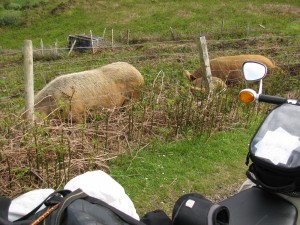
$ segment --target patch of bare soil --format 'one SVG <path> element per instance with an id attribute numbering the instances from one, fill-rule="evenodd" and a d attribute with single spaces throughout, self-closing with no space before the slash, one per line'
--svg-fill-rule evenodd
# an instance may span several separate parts
<path id="1" fill-rule="evenodd" d="M 63 2 L 58 5 L 53 9 L 51 10 L 51 14 L 56 14 L 54 15 L 60 14 L 72 8 L 76 2 L 75 0 L 70 0 L 66 2 Z"/>
<path id="2" fill-rule="evenodd" d="M 265 4 L 266 11 L 267 10 L 273 11 L 278 15 L 287 14 L 291 14 L 298 17 L 300 16 L 300 8 L 296 6 L 287 4 Z"/>
<path id="3" fill-rule="evenodd" d="M 292 64 L 282 64 L 279 66 L 291 76 L 296 76 L 300 74 L 300 63 L 296 63 Z"/>

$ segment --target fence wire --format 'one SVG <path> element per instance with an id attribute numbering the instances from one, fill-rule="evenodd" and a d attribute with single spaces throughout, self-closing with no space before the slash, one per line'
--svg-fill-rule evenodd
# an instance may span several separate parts
<path id="1" fill-rule="evenodd" d="M 69 48 L 43 49 L 34 48 L 34 70 L 35 82 L 34 87 L 36 94 L 52 80 L 61 75 L 94 69 L 112 62 L 121 61 L 129 62 L 137 68 L 144 77 L 145 85 L 137 102 L 128 104 L 121 109 L 101 109 L 97 111 L 87 111 L 88 118 L 82 125 L 76 125 L 63 117 L 63 111 L 57 110 L 58 118 L 46 120 L 42 123 L 29 128 L 20 118 L 19 114 L 24 105 L 24 79 L 22 50 L 10 52 L 2 50 L 0 57 L 0 115 L 2 119 L 0 123 L 1 177 L 0 195 L 15 196 L 23 191 L 21 187 L 58 187 L 70 178 L 91 168 L 109 170 L 106 162 L 117 154 L 125 152 L 131 153 L 148 145 L 151 138 L 170 140 L 183 137 L 187 135 L 209 135 L 216 130 L 226 130 L 236 127 L 247 126 L 251 121 L 251 113 L 258 110 L 256 106 L 239 104 L 237 97 L 240 89 L 245 87 L 244 82 L 237 87 L 228 89 L 225 93 L 218 94 L 212 99 L 208 99 L 205 94 L 191 92 L 191 84 L 183 74 L 183 70 L 188 70 L 191 74 L 200 66 L 198 40 L 184 41 L 150 42 L 139 44 L 122 45 L 112 48 L 108 46 L 99 48 L 93 55 L 89 48 L 84 52 L 79 52 L 74 50 L 70 53 Z M 284 76 L 278 76 L 275 81 L 271 83 L 265 82 L 266 89 L 275 94 L 281 93 L 299 98 L 299 94 L 300 42 L 300 37 L 268 37 L 225 40 L 207 40 L 208 52 L 210 59 L 222 56 L 246 54 L 260 54 L 268 57 L 283 69 Z"/>

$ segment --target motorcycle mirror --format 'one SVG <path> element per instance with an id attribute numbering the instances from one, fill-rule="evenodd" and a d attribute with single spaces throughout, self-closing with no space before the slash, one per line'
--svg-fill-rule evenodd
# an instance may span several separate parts
<path id="1" fill-rule="evenodd" d="M 257 62 L 252 61 L 248 61 L 243 64 L 242 70 L 244 78 L 247 81 L 258 81 L 263 79 L 267 73 L 267 68 L 264 64 Z"/>

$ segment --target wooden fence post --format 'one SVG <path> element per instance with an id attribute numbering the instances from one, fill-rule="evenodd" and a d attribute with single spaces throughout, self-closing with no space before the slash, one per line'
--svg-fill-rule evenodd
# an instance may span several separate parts
<path id="1" fill-rule="evenodd" d="M 70 55 L 73 50 L 74 47 L 77 41 L 75 40 L 77 39 L 75 39 L 72 44 L 70 49 L 68 53 L 68 57 Z"/>
<path id="2" fill-rule="evenodd" d="M 131 44 L 130 43 L 130 39 L 129 41 L 130 37 L 130 30 L 128 28 L 127 33 L 127 45 Z"/>
<path id="3" fill-rule="evenodd" d="M 114 46 L 114 32 L 112 28 L 111 35 L 111 48 L 115 47 Z"/>
<path id="4" fill-rule="evenodd" d="M 106 28 L 104 28 L 102 37 L 103 39 L 104 42 L 105 40 L 105 38 Z"/>
<path id="5" fill-rule="evenodd" d="M 41 54 L 43 57 L 44 53 L 44 48 L 43 41 L 44 40 L 40 39 L 40 44 Z"/>
<path id="6" fill-rule="evenodd" d="M 225 21 L 224 22 L 224 18 L 222 18 L 221 27 L 221 34 L 223 34 Z"/>
<path id="7" fill-rule="evenodd" d="M 92 30 L 90 30 L 90 34 L 91 44 L 91 48 L 93 55 L 95 52 L 94 53 L 94 48 L 93 39 Z"/>
<path id="8" fill-rule="evenodd" d="M 199 44 L 200 49 L 199 53 L 201 66 L 205 65 L 204 66 L 205 70 L 205 73 L 202 74 L 202 79 L 204 79 L 206 84 L 207 84 L 208 90 L 209 88 L 209 93 L 212 93 L 214 88 L 212 81 L 212 76 L 210 67 L 210 63 L 208 53 L 207 47 L 206 40 L 205 36 L 201 36 L 200 39 L 200 46 Z"/>
<path id="9" fill-rule="evenodd" d="M 58 40 L 56 39 L 54 46 L 54 55 L 57 56 L 58 56 Z"/>
<path id="10" fill-rule="evenodd" d="M 169 27 L 172 37 L 172 40 L 175 40 L 176 39 L 175 36 L 174 32 L 172 28 L 173 27 Z"/>
<path id="11" fill-rule="evenodd" d="M 25 86 L 25 103 L 26 119 L 29 123 L 33 123 L 34 119 L 34 91 L 33 70 L 33 54 L 32 41 L 30 40 L 24 40 L 23 52 L 24 60 L 24 66 Z"/>
<path id="12" fill-rule="evenodd" d="M 250 25 L 251 24 L 247 23 L 246 34 L 247 38 L 249 36 L 250 32 Z"/>

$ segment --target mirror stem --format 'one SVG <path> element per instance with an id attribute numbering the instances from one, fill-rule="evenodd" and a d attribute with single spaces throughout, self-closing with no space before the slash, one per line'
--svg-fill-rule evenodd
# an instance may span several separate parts
<path id="1" fill-rule="evenodd" d="M 262 92 L 262 88 L 263 84 L 262 86 L 262 80 L 260 80 L 259 85 L 259 89 L 258 94 L 261 94 Z"/>

